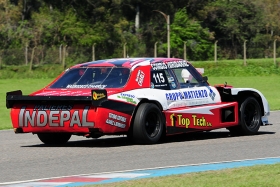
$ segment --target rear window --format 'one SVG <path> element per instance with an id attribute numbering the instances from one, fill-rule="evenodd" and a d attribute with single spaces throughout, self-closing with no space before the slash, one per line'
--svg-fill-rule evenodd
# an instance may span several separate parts
<path id="1" fill-rule="evenodd" d="M 50 86 L 50 88 L 102 88 L 100 89 L 107 88 L 119 88 L 124 86 L 127 82 L 128 78 L 130 74 L 130 69 L 121 67 L 82 67 L 80 68 L 76 68 L 70 69 L 63 74 L 59 79 Z"/>

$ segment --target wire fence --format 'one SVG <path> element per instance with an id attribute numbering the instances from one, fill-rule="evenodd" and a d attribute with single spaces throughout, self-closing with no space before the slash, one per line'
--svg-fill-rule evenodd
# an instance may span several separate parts
<path id="1" fill-rule="evenodd" d="M 27 48 L 29 47 L 14 49 L 1 50 L 0 53 L 1 64 L 6 66 L 13 65 L 27 65 L 31 63 L 34 65 L 65 63 L 66 60 L 76 63 L 80 63 L 93 60 L 92 57 L 92 52 L 91 50 L 87 48 L 67 46 L 61 46 L 49 48 L 47 48 L 43 46 L 39 46 L 35 48 Z"/>
<path id="2" fill-rule="evenodd" d="M 32 48 L 27 47 L 16 49 L 12 49 L 0 50 L 0 66 L 25 65 L 33 65 L 56 64 L 62 64 L 62 65 L 66 63 L 75 64 L 86 62 L 94 60 L 98 60 L 100 55 L 97 53 L 101 51 L 95 51 L 94 46 L 90 47 L 83 47 L 73 46 L 62 45 L 50 47 L 40 46 Z M 236 52 L 235 56 L 239 59 L 247 58 L 243 60 L 249 59 L 264 58 L 277 58 L 277 56 L 280 52 L 280 47 L 277 48 L 276 41 L 272 42 L 267 46 L 261 46 L 251 43 L 245 41 L 243 48 L 239 48 Z M 230 54 L 226 49 L 221 49 L 218 45 L 216 41 L 214 45 L 218 46 L 213 47 L 214 51 L 212 61 L 219 60 L 231 59 Z M 130 49 L 124 46 L 123 47 L 123 52 L 117 57 L 134 57 L 130 55 Z M 181 58 L 185 58 L 192 61 L 194 60 L 188 58 L 188 49 L 182 46 L 182 52 L 181 56 L 175 56 Z M 157 52 L 155 49 L 151 54 L 151 56 L 157 56 Z M 138 49 L 132 49 L 135 51 Z"/>

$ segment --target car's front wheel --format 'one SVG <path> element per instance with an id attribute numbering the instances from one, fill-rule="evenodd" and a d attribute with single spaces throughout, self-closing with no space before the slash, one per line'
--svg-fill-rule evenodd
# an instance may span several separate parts
<path id="1" fill-rule="evenodd" d="M 237 134 L 244 135 L 252 135 L 257 133 L 259 129 L 262 122 L 261 119 L 262 114 L 261 113 L 261 109 L 259 104 L 257 100 L 253 97 L 248 97 L 240 103 L 239 114 L 239 126 L 229 128 L 230 132 L 235 135 Z"/>
<path id="2" fill-rule="evenodd" d="M 243 134 L 248 135 L 256 134 L 258 131 L 262 122 L 261 119 L 261 111 L 260 106 L 258 102 L 255 98 L 251 97 L 247 97 L 242 103 L 240 109 L 240 126 L 241 124 Z"/>
<path id="3" fill-rule="evenodd" d="M 38 133 L 37 135 L 40 140 L 45 144 L 49 144 L 53 145 L 58 144 L 63 144 L 67 143 L 69 139 L 70 139 L 72 134 L 68 133 Z"/>
<path id="4" fill-rule="evenodd" d="M 139 106 L 139 107 L 136 113 L 133 126 L 133 140 L 138 143 L 151 144 L 158 142 L 161 137 L 163 133 L 164 125 L 164 120 L 163 115 L 159 108 L 154 104 L 150 103 L 144 103 Z"/>

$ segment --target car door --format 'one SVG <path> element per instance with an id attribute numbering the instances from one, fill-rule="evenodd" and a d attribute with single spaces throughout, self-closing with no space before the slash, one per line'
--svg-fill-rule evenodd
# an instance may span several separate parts
<path id="1" fill-rule="evenodd" d="M 178 107 L 173 107 L 166 111 L 165 114 L 167 125 L 167 133 L 175 133 L 189 131 L 199 131 L 210 130 L 215 128 L 215 122 L 219 116 L 219 109 L 215 116 L 215 109 L 220 108 L 216 104 L 221 102 L 219 93 L 215 88 L 208 85 L 207 80 L 206 82 L 198 71 L 192 66 L 189 67 L 179 68 L 175 68 L 170 70 L 177 82 L 179 87 L 177 92 L 181 93 L 181 100 L 180 98 L 181 105 Z"/>

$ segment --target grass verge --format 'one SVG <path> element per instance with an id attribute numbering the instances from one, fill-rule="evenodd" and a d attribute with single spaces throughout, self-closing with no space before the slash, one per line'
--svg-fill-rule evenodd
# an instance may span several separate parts
<path id="1" fill-rule="evenodd" d="M 9 114 L 10 110 L 6 108 L 6 92 L 17 90 L 22 90 L 23 94 L 27 95 L 33 92 L 42 88 L 52 81 L 54 79 L 0 79 L 0 99 L 1 97 L 0 104 L 0 130 L 12 128 L 11 120 Z"/>
<path id="2" fill-rule="evenodd" d="M 138 180 L 133 180 L 122 182 L 98 185 L 89 185 L 86 187 L 100 187 L 98 186 L 107 187 L 139 187 L 143 186 L 148 187 L 153 187 L 157 186 L 164 187 L 164 186 L 169 187 L 169 186 L 176 187 L 186 186 L 197 187 L 225 187 L 223 186 L 232 187 L 254 187 L 259 186 L 266 187 L 276 187 L 280 186 L 280 164 L 275 164 L 271 165 L 261 165 L 249 167 L 244 167 L 232 169 L 227 169 L 223 170 L 202 172 L 188 174 L 176 175 L 164 177 L 151 178 Z"/>

